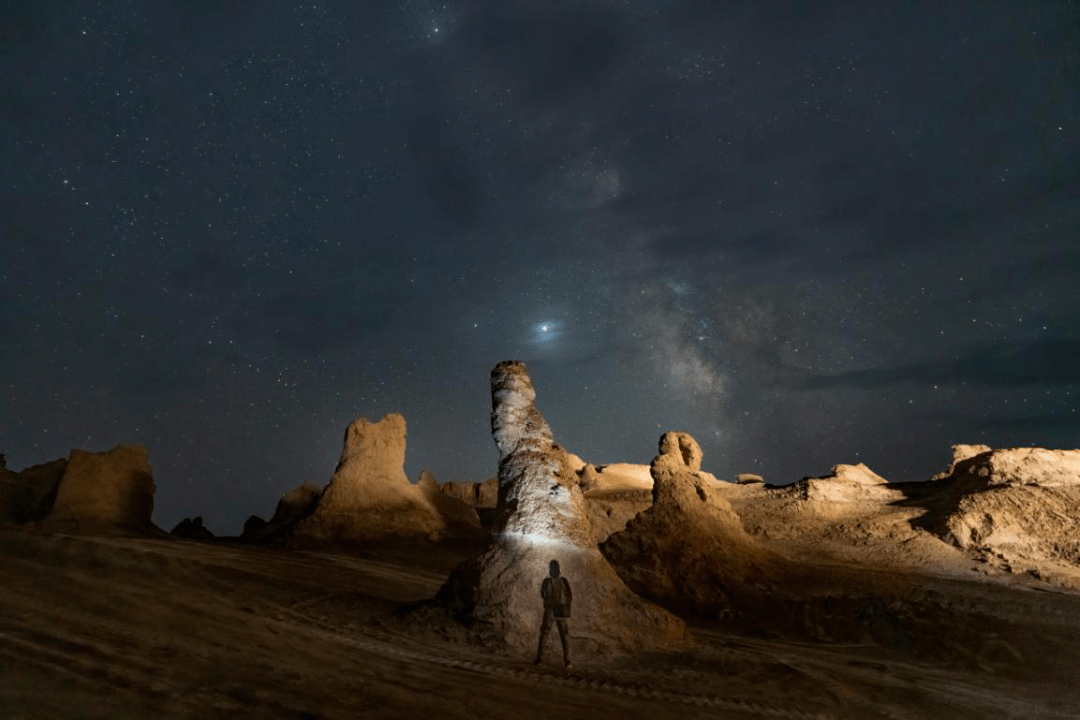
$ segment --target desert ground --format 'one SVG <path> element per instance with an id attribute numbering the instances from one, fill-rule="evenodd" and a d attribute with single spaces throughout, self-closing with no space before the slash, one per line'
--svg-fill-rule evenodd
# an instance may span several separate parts
<path id="1" fill-rule="evenodd" d="M 0 717 L 25 719 L 230 718 L 508 718 L 785 718 L 1080 718 L 1080 599 L 1075 592 L 1037 583 L 1002 583 L 921 574 L 883 579 L 905 591 L 956 605 L 977 629 L 957 633 L 963 645 L 943 631 L 936 652 L 928 654 L 903 643 L 798 641 L 752 633 L 731 624 L 691 623 L 694 644 L 685 651 L 618 658 L 579 658 L 569 673 L 558 664 L 556 632 L 549 638 L 548 665 L 534 668 L 531 659 L 473 642 L 428 604 L 452 568 L 479 547 L 459 545 L 328 553 L 266 548 L 222 540 L 208 542 L 142 537 L 117 531 L 81 537 L 26 527 L 0 526 Z M 851 582 L 853 570 L 837 565 L 836 572 Z"/>

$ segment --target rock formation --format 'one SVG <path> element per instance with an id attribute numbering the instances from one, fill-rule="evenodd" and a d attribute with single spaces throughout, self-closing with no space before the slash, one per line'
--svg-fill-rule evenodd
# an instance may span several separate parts
<path id="1" fill-rule="evenodd" d="M 6 469 L 6 463 L 0 469 L 0 522 L 20 524 L 40 521 L 46 517 L 54 504 L 60 481 L 64 473 L 67 463 L 66 458 L 29 467 L 17 473 Z"/>
<path id="2" fill-rule="evenodd" d="M 1080 566 L 1080 459 L 1080 450 L 1051 450 L 1040 448 L 991 449 L 985 446 L 956 446 L 949 473 L 935 476 L 936 499 L 921 524 L 946 541 L 1003 570 L 1014 572 L 1039 572 L 1056 563 Z"/>
<path id="3" fill-rule="evenodd" d="M 662 436 L 659 445 L 660 453 L 651 464 L 653 504 L 628 523 L 625 530 L 614 534 L 599 548 L 632 590 L 678 612 L 715 617 L 752 606 L 758 597 L 768 593 L 770 557 L 744 530 L 738 517 L 721 493 L 721 482 L 700 470 L 701 452 L 697 442 L 687 433 L 669 432 Z"/>
<path id="4" fill-rule="evenodd" d="M 747 484 L 764 483 L 763 477 L 757 474 L 747 473 L 741 473 L 737 475 L 736 480 L 738 484 Z"/>
<path id="5" fill-rule="evenodd" d="M 557 559 L 574 592 L 574 613 L 570 623 L 574 652 L 617 653 L 678 646 L 687 639 L 683 622 L 631 592 L 597 549 L 576 470 L 581 466 L 553 441 L 551 430 L 535 406 L 535 392 L 523 362 L 504 361 L 491 371 L 493 436 L 500 453 L 496 536 L 485 552 L 456 569 L 438 595 L 441 602 L 522 657 L 535 651 L 542 611 L 539 589 L 551 559 Z"/>
<path id="6" fill-rule="evenodd" d="M 457 499 L 478 510 L 493 509 L 497 506 L 498 492 L 498 477 L 492 477 L 482 483 L 464 482 L 451 482 L 439 484 L 439 489 L 442 493 Z"/>
<path id="7" fill-rule="evenodd" d="M 471 539 L 479 540 L 487 538 L 488 534 L 483 528 L 474 505 L 444 492 L 429 471 L 425 470 L 421 472 L 417 485 L 439 514 L 446 526 L 442 533 L 445 538 Z"/>
<path id="8" fill-rule="evenodd" d="M 193 518 L 185 518 L 172 529 L 169 534 L 178 537 L 186 539 L 210 540 L 215 538 L 214 534 L 203 525 L 203 519 L 200 515 Z"/>
<path id="9" fill-rule="evenodd" d="M 346 432 L 341 457 L 331 481 L 322 492 L 313 511 L 292 525 L 291 539 L 299 543 L 360 543 L 425 539 L 437 540 L 443 537 L 447 524 L 423 489 L 410 483 L 404 471 L 407 427 L 404 417 L 396 413 L 387 415 L 376 424 L 362 417 L 352 422 Z"/>
<path id="10" fill-rule="evenodd" d="M 875 473 L 862 462 L 856 465 L 838 464 L 833 467 L 830 475 L 819 477 L 807 477 L 794 484 L 793 490 L 801 499 L 829 503 L 849 503 L 900 499 L 900 494 L 888 488 L 888 481 Z"/>
<path id="11" fill-rule="evenodd" d="M 136 445 L 119 445 L 109 451 L 97 453 L 75 449 L 71 451 L 53 506 L 46 519 L 50 523 L 82 522 L 135 529 L 155 529 L 151 522 L 155 486 L 146 450 Z"/>
<path id="12" fill-rule="evenodd" d="M 579 482 L 586 499 L 595 542 L 601 543 L 613 533 L 623 530 L 629 520 L 652 505 L 652 489 L 653 483 L 648 466 L 625 463 L 615 463 L 601 466 L 585 464 L 579 472 Z"/>

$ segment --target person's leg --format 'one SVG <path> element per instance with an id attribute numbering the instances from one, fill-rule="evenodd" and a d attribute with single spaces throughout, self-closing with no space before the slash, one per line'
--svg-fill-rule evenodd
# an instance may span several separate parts
<path id="1" fill-rule="evenodd" d="M 564 666 L 565 665 L 569 667 L 571 665 L 569 647 L 568 622 L 566 618 L 558 618 L 556 621 L 563 651 Z"/>
<path id="2" fill-rule="evenodd" d="M 553 618 L 550 614 L 545 612 L 542 622 L 540 630 L 538 646 L 536 657 L 534 662 L 538 665 L 541 661 L 544 647 L 544 642 L 547 635 L 550 630 L 552 624 Z"/>

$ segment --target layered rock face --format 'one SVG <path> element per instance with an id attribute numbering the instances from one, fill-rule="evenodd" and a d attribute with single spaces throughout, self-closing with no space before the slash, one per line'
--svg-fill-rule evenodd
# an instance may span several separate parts
<path id="1" fill-rule="evenodd" d="M 456 569 L 438 597 L 460 615 L 466 616 L 518 654 L 534 653 L 543 612 L 540 588 L 551 560 L 558 560 L 574 594 L 573 617 L 570 622 L 573 652 L 619 653 L 678 646 L 687 640 L 685 626 L 680 620 L 631 592 L 597 549 L 573 459 L 553 441 L 551 430 L 535 406 L 535 391 L 523 362 L 505 361 L 492 370 L 492 431 L 500 452 L 498 518 L 495 538 L 484 553 Z"/>
<path id="2" fill-rule="evenodd" d="M 341 543 L 419 539 L 440 539 L 446 524 L 423 489 L 410 483 L 404 471 L 407 427 L 403 416 L 395 413 L 387 415 L 376 424 L 362 417 L 352 422 L 346 431 L 342 453 L 333 477 L 321 494 L 313 511 L 292 525 L 291 535 L 294 540 L 324 543 Z"/>
<path id="3" fill-rule="evenodd" d="M 1037 571 L 1049 561 L 1080 566 L 1080 457 L 1080 450 L 1052 450 L 1037 448 L 992 449 L 980 446 L 956 446 L 949 474 L 936 476 L 933 484 L 940 487 L 940 498 L 925 519 L 925 526 L 944 540 L 1004 569 L 1016 572 Z"/>
<path id="4" fill-rule="evenodd" d="M 119 445 L 109 451 L 98 453 L 72 449 L 58 489 L 55 502 L 47 518 L 47 522 L 86 522 L 140 529 L 152 528 L 151 519 L 155 486 L 146 450 L 136 445 Z"/>
<path id="5" fill-rule="evenodd" d="M 687 433 L 667 432 L 660 440 L 660 454 L 651 462 L 653 504 L 628 523 L 624 531 L 613 534 L 599 549 L 634 591 L 678 612 L 717 617 L 752 608 L 758 598 L 768 593 L 771 557 L 745 531 L 728 501 L 723 497 L 721 483 L 700 470 L 701 449 Z"/>

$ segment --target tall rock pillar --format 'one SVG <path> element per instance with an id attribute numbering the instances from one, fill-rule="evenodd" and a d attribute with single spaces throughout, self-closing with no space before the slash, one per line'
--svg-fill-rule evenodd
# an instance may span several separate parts
<path id="1" fill-rule="evenodd" d="M 585 500 L 565 451 L 553 441 L 551 430 L 535 406 L 535 391 L 523 362 L 505 360 L 491 371 L 493 437 L 500 452 L 498 518 L 494 540 L 480 556 L 456 569 L 439 595 L 453 609 L 504 641 L 514 654 L 534 653 L 543 612 L 540 588 L 551 560 L 558 560 L 573 590 L 573 615 L 569 623 L 573 652 L 613 654 L 676 647 L 687 641 L 686 627 L 681 620 L 629 591 L 594 543 Z"/>

